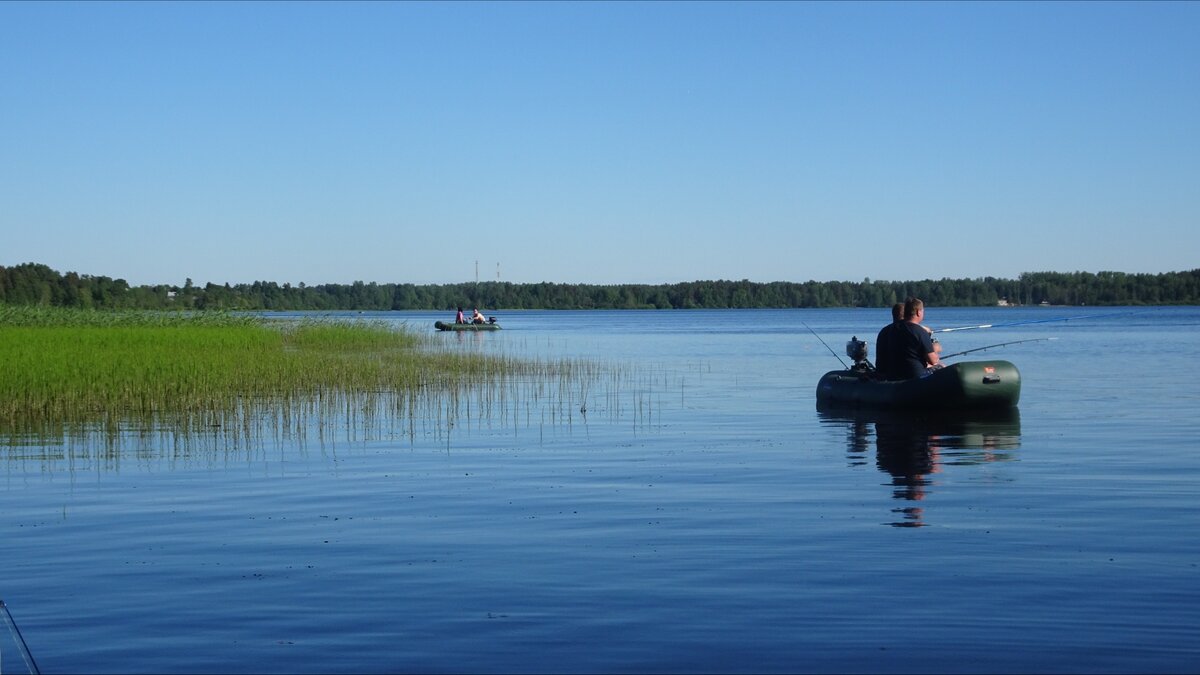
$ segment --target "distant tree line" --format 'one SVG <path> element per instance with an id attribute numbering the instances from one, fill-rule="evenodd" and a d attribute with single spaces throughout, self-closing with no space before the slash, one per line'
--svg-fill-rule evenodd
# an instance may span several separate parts
<path id="1" fill-rule="evenodd" d="M 183 285 L 130 286 L 125 280 L 70 272 L 62 274 L 42 264 L 30 263 L 0 268 L 0 304 L 112 309 L 330 310 L 450 310 L 458 306 L 491 309 L 657 309 L 886 307 L 913 295 L 934 306 L 985 306 L 998 304 L 1109 305 L 1200 305 L 1200 270 L 1154 274 L 1129 274 L 1120 272 L 1024 273 L 1016 279 L 983 278 L 910 281 L 805 282 L 697 281 L 658 285 L 479 282 L 439 285 L 355 282 L 351 284 L 292 285 L 269 282 L 196 286 L 188 278 Z"/>

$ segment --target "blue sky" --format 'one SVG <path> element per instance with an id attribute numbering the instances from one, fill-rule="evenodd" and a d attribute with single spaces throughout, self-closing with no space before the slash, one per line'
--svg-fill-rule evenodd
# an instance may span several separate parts
<path id="1" fill-rule="evenodd" d="M 1011 277 L 1030 271 L 1167 272 L 1200 268 L 1200 3 L 635 3 L 24 3 L 0 2 L 0 266 L 37 261 L 65 271 L 124 278 L 132 283 L 367 282 L 455 283 L 480 278 L 518 282 L 661 283 L 707 279 L 774 281 Z"/>

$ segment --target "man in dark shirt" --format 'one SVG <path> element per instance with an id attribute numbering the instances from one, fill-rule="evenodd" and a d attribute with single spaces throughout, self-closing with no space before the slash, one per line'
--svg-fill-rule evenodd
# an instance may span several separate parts
<path id="1" fill-rule="evenodd" d="M 891 357 L 893 336 L 904 319 L 904 303 L 895 303 L 892 308 L 892 322 L 881 329 L 877 337 L 875 353 L 876 357 L 875 367 L 878 374 L 885 379 L 904 379 L 900 376 L 894 376 Z"/>
<path id="2" fill-rule="evenodd" d="M 888 368 L 883 374 L 886 379 L 909 379 L 922 376 L 931 368 L 940 367 L 940 361 L 930 331 L 920 324 L 924 318 L 924 306 L 922 300 L 910 297 L 904 304 L 904 321 L 893 325 L 892 330 L 886 341 L 887 345 L 880 345 L 877 358 L 881 358 Z"/>

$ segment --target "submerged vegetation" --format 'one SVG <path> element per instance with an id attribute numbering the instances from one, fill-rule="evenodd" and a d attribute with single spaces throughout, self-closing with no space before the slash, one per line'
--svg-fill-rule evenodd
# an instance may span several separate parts
<path id="1" fill-rule="evenodd" d="M 410 419 L 418 408 L 451 410 L 465 391 L 487 389 L 487 400 L 496 400 L 495 385 L 510 382 L 556 382 L 562 391 L 574 391 L 600 371 L 594 364 L 567 360 L 548 362 L 456 350 L 402 326 L 378 322 L 304 320 L 284 322 L 220 313 L 109 312 L 0 306 L 0 432 L 21 434 L 82 425 L 118 427 L 135 419 L 140 426 L 215 427 L 247 423 L 247 417 L 291 416 L 314 406 L 336 406 L 341 414 L 386 409 Z"/>

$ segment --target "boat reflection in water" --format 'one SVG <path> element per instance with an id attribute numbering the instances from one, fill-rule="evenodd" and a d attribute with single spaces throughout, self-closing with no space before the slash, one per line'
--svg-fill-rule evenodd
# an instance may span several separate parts
<path id="1" fill-rule="evenodd" d="M 835 408 L 822 407 L 817 410 L 823 425 L 846 428 L 849 457 L 852 465 L 867 464 L 869 451 L 874 445 L 877 468 L 891 477 L 894 499 L 912 503 L 892 510 L 900 520 L 887 524 L 898 527 L 920 527 L 926 524 L 924 508 L 918 504 L 933 492 L 937 482 L 934 476 L 955 465 L 976 465 L 1010 460 L 1020 445 L 1020 414 L 1016 407 L 997 410 L 926 413 Z"/>

